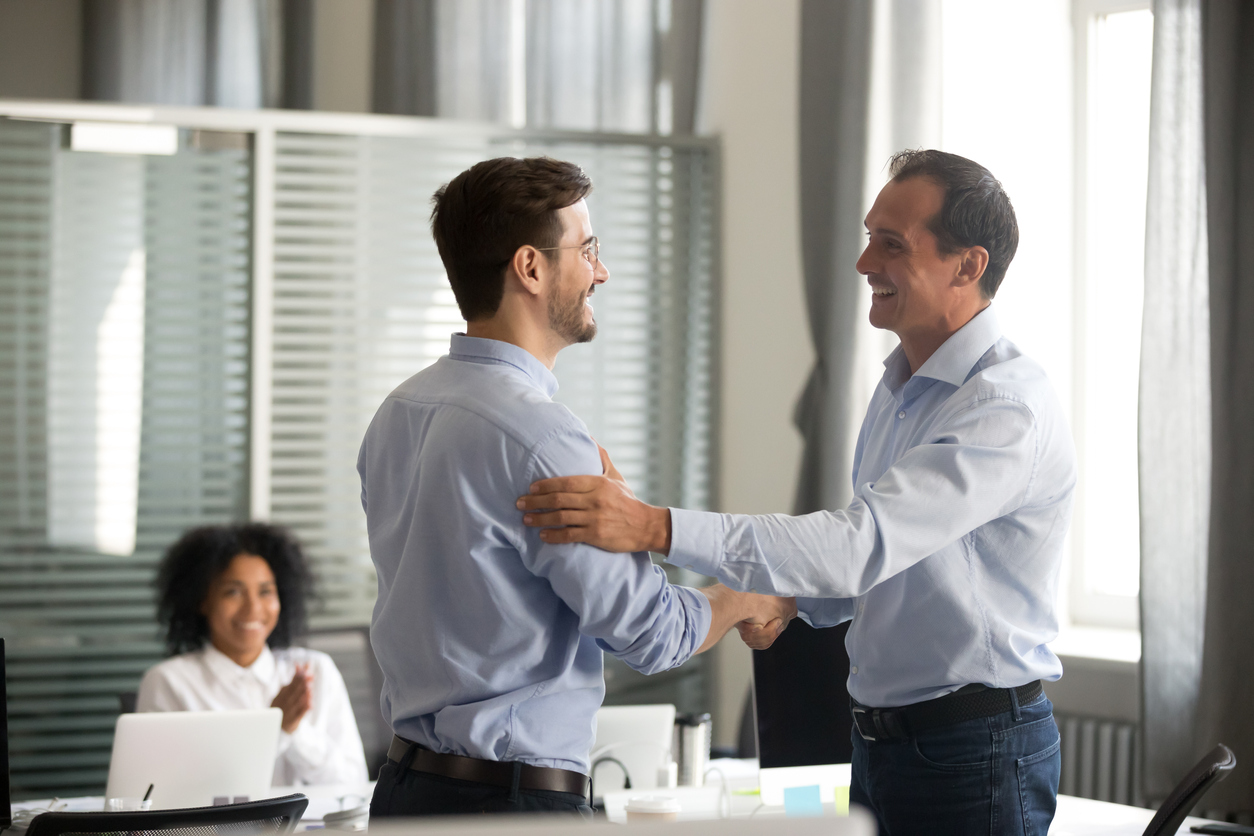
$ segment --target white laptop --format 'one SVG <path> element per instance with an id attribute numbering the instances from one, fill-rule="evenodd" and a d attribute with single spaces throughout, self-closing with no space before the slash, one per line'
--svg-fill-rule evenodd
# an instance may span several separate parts
<path id="1" fill-rule="evenodd" d="M 671 703 L 654 705 L 602 706 L 596 714 L 596 736 L 589 760 L 594 763 L 603 757 L 612 757 L 620 763 L 605 762 L 594 771 L 593 780 L 598 782 L 596 789 L 598 795 L 607 790 L 623 787 L 623 767 L 628 771 L 632 789 L 651 789 L 669 784 L 659 781 L 659 771 L 663 777 L 668 774 L 668 766 L 672 760 L 672 746 L 676 709 Z"/>
<path id="2" fill-rule="evenodd" d="M 131 797 L 142 798 L 152 784 L 152 809 L 165 809 L 209 806 L 268 797 L 274 770 L 282 713 L 277 707 L 258 710 L 130 713 L 119 716 L 116 726 L 106 792 L 106 798 Z"/>

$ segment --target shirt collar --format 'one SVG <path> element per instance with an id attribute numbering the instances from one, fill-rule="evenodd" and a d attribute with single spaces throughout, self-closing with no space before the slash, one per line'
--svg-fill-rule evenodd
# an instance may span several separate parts
<path id="1" fill-rule="evenodd" d="M 268 645 L 264 646 L 258 658 L 249 667 L 242 667 L 229 657 L 217 649 L 211 642 L 207 642 L 203 650 L 205 662 L 211 670 L 219 679 L 228 680 L 244 674 L 251 675 L 263 684 L 267 684 L 273 679 L 276 667 L 275 659 Z"/>
<path id="2" fill-rule="evenodd" d="M 485 364 L 498 364 L 511 366 L 521 371 L 542 391 L 551 399 L 558 389 L 557 379 L 549 369 L 529 352 L 518 346 L 505 342 L 491 339 L 471 337 L 463 333 L 454 333 L 451 338 L 450 357 L 457 360 Z"/>
<path id="3" fill-rule="evenodd" d="M 959 387 L 965 383 L 972 369 L 980 359 L 1002 336 L 1002 330 L 993 308 L 989 305 L 948 338 L 928 359 L 914 376 L 938 380 Z M 885 370 L 884 381 L 890 391 L 894 391 L 910 379 L 909 364 L 900 343 L 884 361 Z"/>

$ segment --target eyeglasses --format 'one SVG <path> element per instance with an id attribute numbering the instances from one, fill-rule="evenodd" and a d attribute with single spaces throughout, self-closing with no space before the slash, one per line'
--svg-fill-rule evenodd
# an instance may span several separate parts
<path id="1" fill-rule="evenodd" d="M 588 262 L 595 271 L 599 264 L 599 240 L 594 235 L 588 243 L 563 247 L 535 248 L 540 251 L 551 251 L 569 249 L 577 249 L 581 250 L 581 254 Z"/>

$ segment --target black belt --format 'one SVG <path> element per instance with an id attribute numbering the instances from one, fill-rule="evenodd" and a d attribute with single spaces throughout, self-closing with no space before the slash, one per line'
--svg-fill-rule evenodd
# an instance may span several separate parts
<path id="1" fill-rule="evenodd" d="M 1040 680 L 1012 689 L 993 689 L 982 686 L 968 686 L 943 697 L 897 708 L 871 708 L 851 700 L 851 708 L 856 728 L 863 739 L 869 741 L 902 741 L 926 730 L 965 721 L 993 716 L 1012 710 L 1011 692 L 1020 706 L 1030 703 L 1044 693 Z"/>
<path id="2" fill-rule="evenodd" d="M 449 754 L 437 753 L 395 735 L 387 753 L 388 759 L 401 765 L 412 746 L 416 748 L 407 769 L 454 779 L 470 781 L 508 788 L 515 786 L 515 763 L 494 761 Z M 521 764 L 517 784 L 518 789 L 555 791 L 587 796 L 587 776 L 573 771 Z"/>

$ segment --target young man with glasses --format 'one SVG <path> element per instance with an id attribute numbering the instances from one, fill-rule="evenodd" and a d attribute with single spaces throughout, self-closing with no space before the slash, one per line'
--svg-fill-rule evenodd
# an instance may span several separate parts
<path id="1" fill-rule="evenodd" d="M 384 675 L 382 709 L 396 736 L 375 788 L 371 816 L 405 816 L 479 812 L 565 811 L 591 815 L 585 799 L 597 710 L 604 695 L 602 652 L 609 652 L 644 674 L 670 669 L 712 645 L 738 622 L 784 623 L 796 612 L 792 600 L 735 592 L 719 585 L 700 590 L 672 586 L 644 552 L 625 560 L 607 560 L 592 547 L 548 545 L 523 525 L 514 500 L 537 477 L 603 473 L 600 451 L 580 419 L 551 399 L 558 386 L 551 370 L 560 349 L 593 339 L 598 330 L 589 298 L 609 278 L 584 200 L 592 184 L 579 166 L 555 160 L 501 158 L 476 164 L 435 193 L 432 231 L 468 330 L 453 336 L 449 354 L 400 385 L 381 405 L 363 441 L 358 463 L 371 550 L 380 583 L 370 637 Z"/>

